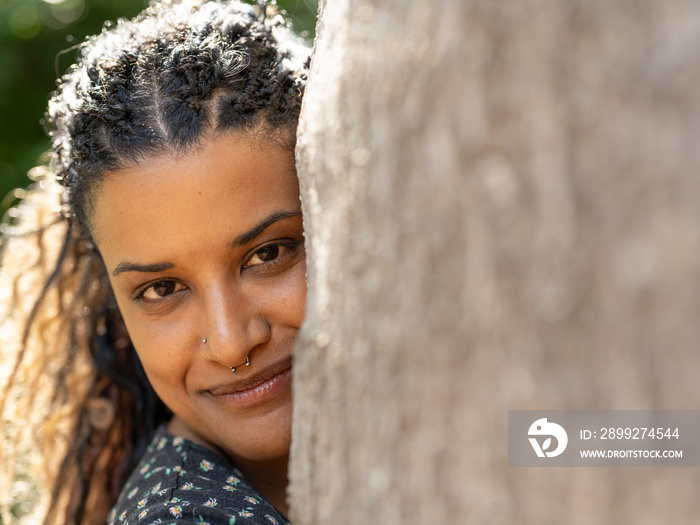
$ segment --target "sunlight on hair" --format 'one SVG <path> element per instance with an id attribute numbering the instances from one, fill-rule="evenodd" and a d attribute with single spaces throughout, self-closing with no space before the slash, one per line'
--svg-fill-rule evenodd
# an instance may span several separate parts
<path id="1" fill-rule="evenodd" d="M 36 523 L 36 516 L 41 515 L 47 502 L 42 497 L 42 485 L 57 467 L 56 460 L 68 442 L 70 419 L 65 410 L 49 413 L 52 392 L 51 383 L 56 374 L 38 374 L 36 369 L 46 362 L 47 354 L 53 346 L 45 343 L 60 337 L 57 296 L 47 297 L 46 306 L 38 317 L 25 345 L 18 337 L 31 314 L 37 294 L 51 271 L 65 236 L 65 225 L 58 221 L 60 208 L 59 187 L 47 177 L 49 171 L 45 168 L 38 168 L 31 174 L 37 182 L 26 191 L 13 194 L 24 197 L 19 204 L 9 210 L 2 225 L 3 245 L 1 249 L 2 265 L 0 269 L 0 383 L 4 394 L 0 402 L 5 423 L 0 451 L 0 465 L 5 475 L 0 476 L 0 494 L 3 523 L 16 523 L 15 519 L 26 516 L 22 523 Z M 43 423 L 44 431 L 42 435 L 29 434 L 30 429 L 39 427 Z M 16 359 L 24 345 L 25 357 L 20 365 Z M 46 458 L 55 458 L 47 464 Z"/>

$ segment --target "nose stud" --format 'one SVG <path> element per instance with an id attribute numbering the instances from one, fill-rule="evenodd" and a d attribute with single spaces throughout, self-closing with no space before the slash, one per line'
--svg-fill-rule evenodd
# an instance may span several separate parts
<path id="1" fill-rule="evenodd" d="M 246 356 L 245 366 L 247 367 L 251 365 L 251 363 L 249 357 L 250 356 Z M 230 366 L 230 371 L 233 373 L 235 373 L 237 369 L 237 366 L 232 366 L 231 368 Z"/>
<path id="2" fill-rule="evenodd" d="M 207 338 L 203 338 L 202 340 L 202 344 L 206 344 L 207 342 Z"/>

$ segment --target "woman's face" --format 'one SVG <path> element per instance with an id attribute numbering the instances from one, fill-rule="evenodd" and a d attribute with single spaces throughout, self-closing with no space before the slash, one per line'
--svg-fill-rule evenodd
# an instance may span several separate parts
<path id="1" fill-rule="evenodd" d="M 171 429 L 222 452 L 234 459 L 260 461 L 284 458 L 289 450 L 292 417 L 291 360 L 294 340 L 304 316 L 306 286 L 303 230 L 293 153 L 269 141 L 233 133 L 212 139 L 193 152 L 180 156 L 166 154 L 110 174 L 91 200 L 90 228 L 105 263 L 126 326 L 152 386 L 175 416 Z"/>

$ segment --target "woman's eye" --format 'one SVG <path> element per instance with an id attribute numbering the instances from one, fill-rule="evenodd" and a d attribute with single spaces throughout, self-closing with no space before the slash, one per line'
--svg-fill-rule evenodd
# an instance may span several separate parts
<path id="1" fill-rule="evenodd" d="M 254 254 L 253 259 L 257 259 L 262 262 L 269 262 L 275 259 L 279 256 L 280 248 L 278 245 L 270 245 L 272 246 L 267 246 L 259 250 Z"/>
<path id="2" fill-rule="evenodd" d="M 157 301 L 167 297 L 185 288 L 184 285 L 175 281 L 168 281 L 164 280 L 152 284 L 145 289 L 139 296 L 139 298 L 148 301 Z"/>
<path id="3" fill-rule="evenodd" d="M 244 268 L 264 267 L 271 268 L 276 266 L 295 254 L 303 243 L 294 241 L 286 244 L 280 243 L 267 245 L 257 249 L 247 261 L 244 266 Z"/>

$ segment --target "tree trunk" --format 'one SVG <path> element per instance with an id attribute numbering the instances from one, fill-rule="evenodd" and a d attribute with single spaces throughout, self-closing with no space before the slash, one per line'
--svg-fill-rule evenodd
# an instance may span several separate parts
<path id="1" fill-rule="evenodd" d="M 700 3 L 689 0 L 488 1 L 328 0 L 323 9 L 299 132 L 298 164 L 308 243 L 308 314 L 295 354 L 295 406 L 290 495 L 293 519 L 297 525 L 480 523 L 490 524 L 695 523 L 700 512 L 697 469 L 508 468 L 507 417 L 511 409 L 698 409 L 700 395 L 700 171 L 700 102 Z"/>

